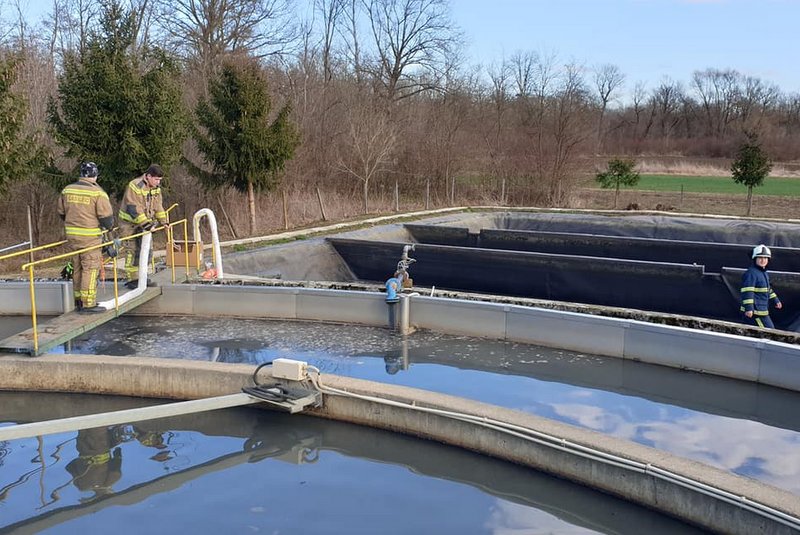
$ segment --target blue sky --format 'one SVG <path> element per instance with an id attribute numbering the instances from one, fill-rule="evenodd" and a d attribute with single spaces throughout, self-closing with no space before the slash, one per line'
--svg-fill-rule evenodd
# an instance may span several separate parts
<path id="1" fill-rule="evenodd" d="M 574 60 L 588 67 L 609 62 L 618 65 L 626 76 L 626 87 L 629 91 L 639 81 L 652 88 L 665 77 L 688 82 L 693 71 L 709 68 L 730 68 L 777 83 L 784 92 L 800 92 L 800 70 L 797 65 L 800 54 L 800 0 L 450 0 L 453 19 L 466 33 L 469 47 L 467 53 L 472 62 L 491 63 L 521 50 L 554 53 L 564 62 Z M 51 0 L 20 0 L 32 20 L 37 20 L 52 6 Z"/>
<path id="2" fill-rule="evenodd" d="M 518 50 L 554 52 L 564 61 L 575 60 L 589 67 L 604 63 L 617 64 L 625 74 L 630 87 L 640 80 L 652 88 L 665 76 L 688 83 L 693 71 L 709 68 L 733 68 L 745 74 L 757 76 L 777 84 L 786 92 L 800 92 L 800 70 L 798 66 L 800 45 L 800 0 L 452 0 L 452 16 L 465 31 L 470 44 L 469 55 L 479 61 L 488 62 L 509 56 Z"/>

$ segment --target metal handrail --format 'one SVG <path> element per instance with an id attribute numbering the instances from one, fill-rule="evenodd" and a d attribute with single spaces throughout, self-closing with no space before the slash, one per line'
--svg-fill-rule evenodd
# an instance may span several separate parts
<path id="1" fill-rule="evenodd" d="M 97 245 L 88 247 L 54 256 L 26 263 L 22 265 L 21 269 L 24 270 L 53 261 L 71 257 L 77 255 L 114 244 L 114 240 L 110 240 Z M 166 227 L 160 227 L 151 231 L 145 231 L 122 238 L 120 241 L 128 241 L 142 236 L 150 232 L 158 232 Z"/>
<path id="2" fill-rule="evenodd" d="M 25 250 L 12 253 L 6 255 L 0 256 L 0 261 L 6 260 L 12 258 L 32 253 L 38 251 L 59 246 L 65 244 L 66 240 L 61 241 L 52 243 Z M 24 242 L 27 244 L 30 242 Z"/>
<path id="3" fill-rule="evenodd" d="M 26 241 L 15 245 L 10 246 L 0 249 L 0 253 L 18 248 L 30 244 L 30 241 Z"/>
<path id="4" fill-rule="evenodd" d="M 184 250 L 185 262 L 184 264 L 186 272 L 186 280 L 189 280 L 189 265 L 188 242 L 188 223 L 186 218 L 172 224 L 167 225 L 167 241 L 169 252 L 172 277 L 172 283 L 175 284 L 175 254 L 174 237 L 172 227 L 178 223 L 182 223 L 184 234 Z"/>
<path id="5" fill-rule="evenodd" d="M 34 353 L 38 353 L 38 332 L 36 306 L 34 282 L 34 267 L 58 260 L 67 258 L 114 244 L 114 239 L 97 245 L 26 263 L 22 265 L 21 270 L 28 270 L 31 305 L 32 326 L 33 330 Z M 174 223 L 169 223 L 154 230 L 142 232 L 127 236 L 119 241 L 129 241 L 140 237 L 146 234 L 163 230 L 171 237 L 172 233 L 172 227 L 179 224 L 183 224 L 185 238 L 188 242 L 188 231 L 187 220 L 183 219 Z M 115 305 L 117 312 L 119 307 L 118 298 L 118 291 L 117 264 L 115 259 L 113 263 L 113 270 Z M 189 275 L 188 249 L 186 249 L 186 275 L 188 281 Z M 175 281 L 174 253 L 173 252 L 172 273 L 172 281 Z M 37 249 L 56 246 L 54 243 Z M 58 244 L 66 243 L 66 239 Z M 36 249 L 22 253 L 32 252 Z"/>

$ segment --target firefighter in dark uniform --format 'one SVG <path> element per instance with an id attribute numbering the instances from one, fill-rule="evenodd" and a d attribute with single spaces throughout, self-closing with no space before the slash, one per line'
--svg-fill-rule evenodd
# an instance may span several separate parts
<path id="1" fill-rule="evenodd" d="M 167 223 L 167 214 L 164 209 L 160 184 L 164 172 L 158 164 L 152 164 L 143 175 L 129 182 L 124 194 L 118 215 L 122 238 L 153 229 L 159 224 L 163 225 Z M 138 270 L 139 256 L 141 249 L 141 237 L 135 239 L 135 246 L 131 246 L 129 239 L 126 246 L 125 267 L 126 274 L 128 281 L 125 285 L 129 288 L 135 288 L 138 284 Z"/>
<path id="2" fill-rule="evenodd" d="M 769 314 L 769 304 L 773 303 L 776 309 L 781 309 L 783 305 L 771 286 L 767 270 L 767 265 L 771 257 L 771 250 L 764 244 L 754 247 L 752 254 L 753 263 L 743 275 L 742 279 L 741 296 L 741 305 L 740 310 L 743 314 L 745 323 L 767 328 L 775 328 Z"/>
<path id="3" fill-rule="evenodd" d="M 113 213 L 107 193 L 97 184 L 98 168 L 94 162 L 86 162 L 81 165 L 79 180 L 63 189 L 58 201 L 58 213 L 64 222 L 68 245 L 73 251 L 103 244 L 103 232 L 113 228 Z M 97 283 L 102 261 L 102 254 L 100 248 L 76 255 L 73 261 L 73 288 L 76 308 L 81 312 L 102 312 L 106 310 L 96 305 Z"/>

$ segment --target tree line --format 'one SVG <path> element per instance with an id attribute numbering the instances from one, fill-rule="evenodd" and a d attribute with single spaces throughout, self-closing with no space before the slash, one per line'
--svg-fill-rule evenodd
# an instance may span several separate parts
<path id="1" fill-rule="evenodd" d="M 357 198 L 362 212 L 371 212 L 376 193 L 396 186 L 418 192 L 429 186 L 437 204 L 455 203 L 458 189 L 488 178 L 508 183 L 508 202 L 566 206 L 579 183 L 611 156 L 676 155 L 732 159 L 748 132 L 757 132 L 765 150 L 775 160 L 797 159 L 800 152 L 800 94 L 787 94 L 768 81 L 720 67 L 697 70 L 688 81 L 660 80 L 652 87 L 633 81 L 614 64 L 589 65 L 563 60 L 555 53 L 520 51 L 487 65 L 476 65 L 463 55 L 468 39 L 453 21 L 448 0 L 226 0 L 54 0 L 45 18 L 35 23 L 23 19 L 19 7 L 0 12 L 0 205 L 0 220 L 11 235 L 24 232 L 20 207 L 32 206 L 37 240 L 53 239 L 60 233 L 51 208 L 57 190 L 75 177 L 78 162 L 89 159 L 100 164 L 101 184 L 114 194 L 154 161 L 168 170 L 168 197 L 188 210 L 211 204 L 229 207 L 231 232 L 267 230 L 269 192 L 323 190 L 338 199 Z"/>

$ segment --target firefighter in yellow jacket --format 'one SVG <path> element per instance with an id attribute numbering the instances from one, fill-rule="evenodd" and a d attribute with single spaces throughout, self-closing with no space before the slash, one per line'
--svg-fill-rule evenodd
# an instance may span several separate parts
<path id="1" fill-rule="evenodd" d="M 154 229 L 159 224 L 163 225 L 167 223 L 167 215 L 164 209 L 160 185 L 164 173 L 158 164 L 152 164 L 143 175 L 129 182 L 124 194 L 118 215 L 120 230 L 123 238 L 135 234 Z M 138 286 L 138 272 L 139 256 L 141 248 L 141 237 L 135 239 L 135 247 L 131 246 L 129 242 L 126 248 L 125 263 L 125 270 L 128 281 L 126 287 L 133 289 Z"/>
<path id="2" fill-rule="evenodd" d="M 113 493 L 113 485 L 121 479 L 122 473 L 122 451 L 119 445 L 121 441 L 114 427 L 101 427 L 77 431 L 76 446 L 78 457 L 66 464 L 66 470 L 72 475 L 72 482 L 81 492 L 92 492 L 92 496 L 86 496 L 80 499 L 81 503 L 88 503 Z"/>
<path id="3" fill-rule="evenodd" d="M 86 162 L 81 165 L 79 180 L 63 189 L 58 201 L 58 213 L 64 222 L 68 245 L 73 251 L 103 244 L 102 233 L 113 228 L 113 212 L 107 193 L 97 184 L 98 168 L 94 162 Z M 96 299 L 98 277 L 102 262 L 102 254 L 99 248 L 77 255 L 73 260 L 73 288 L 76 307 L 80 312 L 104 312 L 104 308 L 97 306 Z"/>

